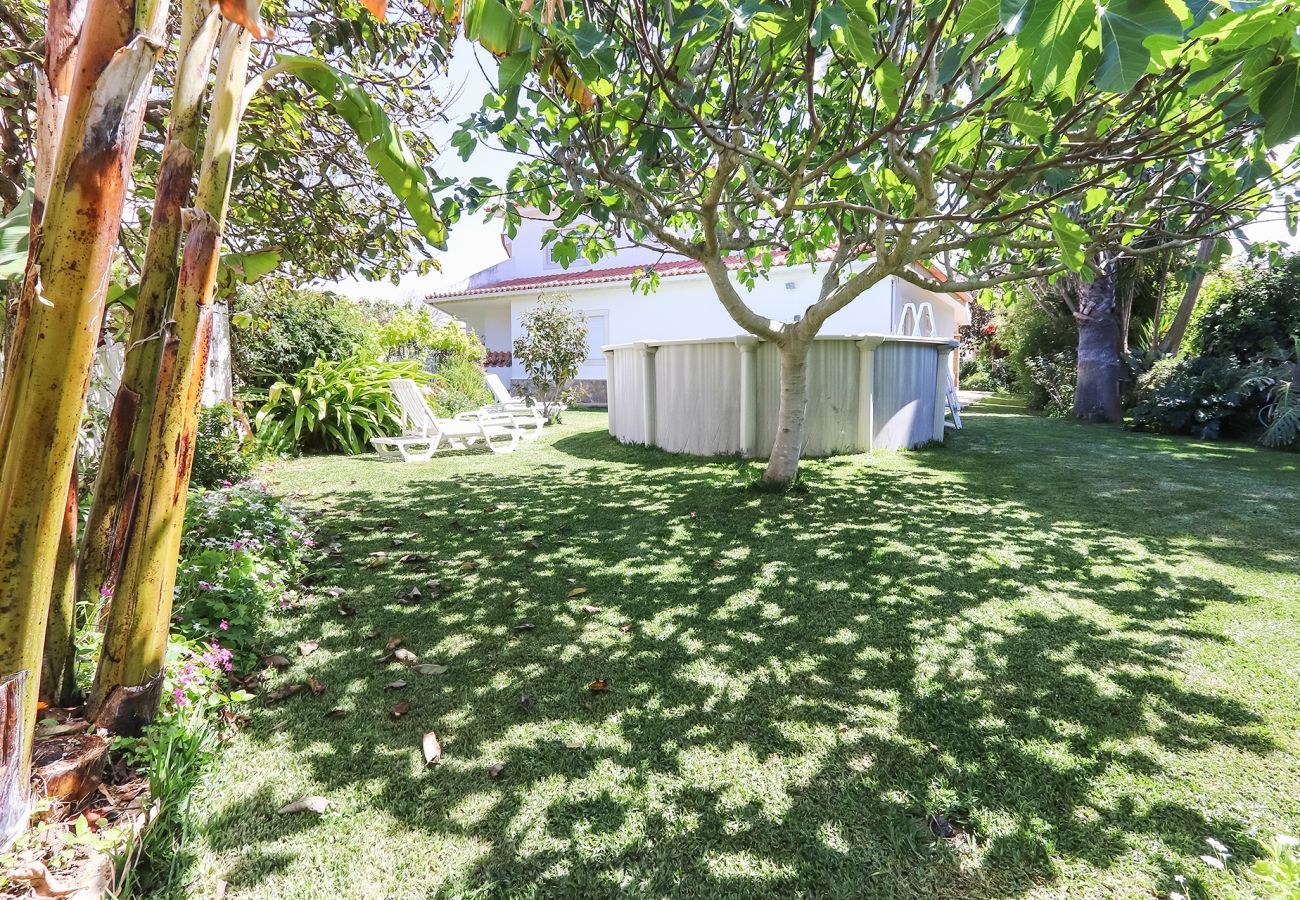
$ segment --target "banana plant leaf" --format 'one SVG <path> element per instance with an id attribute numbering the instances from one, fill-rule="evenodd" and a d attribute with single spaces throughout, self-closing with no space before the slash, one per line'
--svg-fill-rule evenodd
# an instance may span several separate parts
<path id="1" fill-rule="evenodd" d="M 436 248 L 445 249 L 447 227 L 437 210 L 426 173 L 384 111 L 354 79 L 323 61 L 305 56 L 286 55 L 277 57 L 276 69 L 293 75 L 327 102 L 357 136 L 372 167 L 403 204 L 426 240 Z"/>
<path id="2" fill-rule="evenodd" d="M 0 221 L 0 283 L 22 277 L 27 261 L 31 211 L 33 193 L 29 190 L 24 193 L 17 206 Z"/>

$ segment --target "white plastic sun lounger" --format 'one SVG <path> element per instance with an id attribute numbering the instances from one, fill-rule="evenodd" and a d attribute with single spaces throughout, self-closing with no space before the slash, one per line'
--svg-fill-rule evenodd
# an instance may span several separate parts
<path id="1" fill-rule="evenodd" d="M 487 373 L 484 377 L 484 383 L 497 402 L 484 408 L 484 412 L 508 414 L 521 430 L 525 439 L 532 440 L 539 437 L 546 420 L 537 406 L 522 398 L 512 396 L 500 377 L 494 373 Z"/>
<path id="2" fill-rule="evenodd" d="M 517 447 L 522 433 L 509 414 L 481 411 L 462 413 L 451 419 L 437 418 L 430 409 L 417 384 L 409 379 L 391 379 L 389 383 L 402 413 L 402 434 L 395 437 L 372 438 L 371 443 L 382 458 L 397 459 L 407 462 L 426 461 L 444 444 L 452 449 L 468 449 L 480 442 L 494 453 L 512 452 Z"/>

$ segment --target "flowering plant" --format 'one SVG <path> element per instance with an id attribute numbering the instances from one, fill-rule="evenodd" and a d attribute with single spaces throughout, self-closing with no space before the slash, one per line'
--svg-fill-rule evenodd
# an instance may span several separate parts
<path id="1" fill-rule="evenodd" d="M 301 574 L 306 557 L 314 543 L 299 516 L 258 482 L 251 481 L 190 494 L 177 581 L 173 632 L 191 640 L 220 639 L 221 645 L 239 652 L 249 648 L 267 612 L 277 604 L 287 602 L 294 583 Z"/>

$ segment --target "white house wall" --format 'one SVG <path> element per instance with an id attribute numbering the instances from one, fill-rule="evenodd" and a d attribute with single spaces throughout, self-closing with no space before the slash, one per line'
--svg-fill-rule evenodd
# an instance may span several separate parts
<path id="1" fill-rule="evenodd" d="M 556 288 L 555 293 L 568 294 L 572 308 L 593 315 L 607 315 L 608 330 L 605 344 L 734 336 L 743 332 L 718 300 L 707 277 L 675 276 L 662 279 L 657 290 L 647 295 L 633 292 L 627 283 Z M 771 281 L 759 281 L 751 292 L 739 287 L 748 305 L 762 315 L 787 321 L 800 313 L 816 299 L 821 272 L 802 267 L 773 270 Z M 892 279 L 877 284 L 827 320 L 822 333 L 888 333 L 892 331 Z M 510 316 L 515 334 L 520 334 L 522 315 L 539 301 L 541 292 L 529 292 L 511 296 Z M 606 362 L 597 349 L 579 371 L 579 379 L 606 380 Z M 490 324 L 484 338 L 489 350 L 510 349 L 510 342 L 495 336 Z M 476 306 L 478 302 L 450 304 L 445 309 L 458 316 L 457 307 Z M 517 362 L 511 372 L 515 380 L 527 377 Z"/>

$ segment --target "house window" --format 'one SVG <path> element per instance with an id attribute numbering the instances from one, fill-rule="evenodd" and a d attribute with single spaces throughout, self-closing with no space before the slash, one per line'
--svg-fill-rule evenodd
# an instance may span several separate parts
<path id="1" fill-rule="evenodd" d="M 588 362 L 604 362 L 602 347 L 609 343 L 608 336 L 608 312 L 592 313 L 586 313 Z"/>
<path id="2" fill-rule="evenodd" d="M 564 265 L 555 258 L 555 243 L 553 242 L 542 248 L 543 254 L 543 268 L 547 270 L 564 270 Z M 584 268 L 590 266 L 590 262 L 580 254 L 569 264 L 568 268 L 573 269 Z"/>

